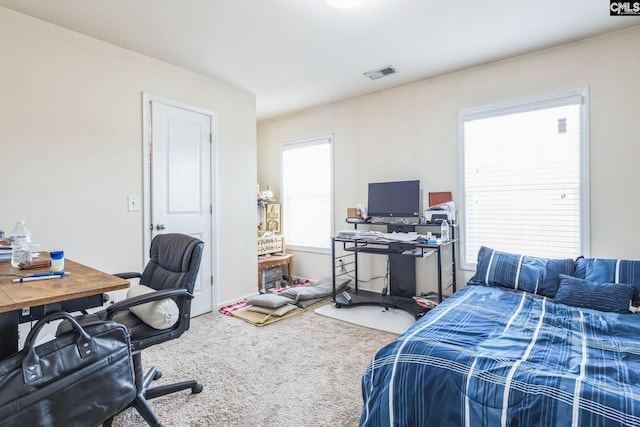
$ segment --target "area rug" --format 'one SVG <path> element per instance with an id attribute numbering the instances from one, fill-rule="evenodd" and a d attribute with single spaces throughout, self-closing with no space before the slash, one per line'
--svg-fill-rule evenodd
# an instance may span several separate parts
<path id="1" fill-rule="evenodd" d="M 218 311 L 223 314 L 234 317 L 236 312 L 240 311 L 244 311 L 246 308 L 250 306 L 247 302 L 247 298 L 243 298 L 231 304 L 226 305 L 220 307 Z M 290 287 L 285 287 L 274 291 L 271 293 L 280 293 L 290 288 Z M 291 287 L 296 287 L 301 285 L 295 285 Z"/>
<path id="2" fill-rule="evenodd" d="M 220 307 L 219 312 L 223 314 L 243 320 L 255 326 L 265 326 L 293 316 L 297 315 L 306 311 L 314 310 L 327 304 L 331 301 L 331 297 L 326 297 L 328 298 L 303 308 L 297 307 L 291 311 L 282 316 L 277 316 L 270 314 L 261 313 L 249 310 L 250 306 L 245 298 L 232 304 Z M 280 293 L 292 287 L 290 287 L 277 290 L 273 293 Z"/>
<path id="3" fill-rule="evenodd" d="M 337 308 L 331 304 L 327 304 L 323 306 L 315 309 L 315 313 L 327 317 L 349 323 L 377 330 L 400 335 L 416 322 L 415 317 L 411 314 L 405 311 L 397 309 L 386 309 L 380 306 L 367 305 Z"/>
<path id="4" fill-rule="evenodd" d="M 251 311 L 250 311 L 248 307 L 244 307 L 235 311 L 231 314 L 232 316 L 245 321 L 252 324 L 256 326 L 264 326 L 296 315 L 305 311 L 301 308 L 297 307 L 291 311 L 282 316 L 275 316 L 271 314 L 267 314 Z"/>

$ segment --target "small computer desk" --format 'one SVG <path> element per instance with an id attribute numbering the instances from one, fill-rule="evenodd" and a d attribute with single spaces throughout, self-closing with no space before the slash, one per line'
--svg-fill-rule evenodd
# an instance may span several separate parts
<path id="1" fill-rule="evenodd" d="M 18 351 L 18 324 L 37 320 L 52 312 L 63 311 L 73 312 L 103 305 L 105 292 L 129 288 L 129 281 L 94 269 L 67 259 L 65 263 L 65 270 L 71 274 L 60 278 L 17 283 L 11 282 L 15 278 L 22 277 L 26 274 L 49 271 L 47 268 L 24 270 L 13 268 L 9 262 L 0 262 L 0 360 Z"/>

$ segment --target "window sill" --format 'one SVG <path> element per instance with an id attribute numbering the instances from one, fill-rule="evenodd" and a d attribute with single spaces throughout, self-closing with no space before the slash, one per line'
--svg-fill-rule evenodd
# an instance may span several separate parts
<path id="1" fill-rule="evenodd" d="M 286 246 L 287 251 L 297 252 L 301 252 L 314 253 L 325 255 L 331 255 L 331 248 L 323 248 L 303 246 L 288 244 Z"/>

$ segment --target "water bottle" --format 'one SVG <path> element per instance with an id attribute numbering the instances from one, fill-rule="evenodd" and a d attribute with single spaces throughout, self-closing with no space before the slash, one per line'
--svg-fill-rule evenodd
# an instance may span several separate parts
<path id="1" fill-rule="evenodd" d="M 449 240 L 449 225 L 446 219 L 441 222 L 441 239 L 442 243 L 448 242 Z"/>
<path id="2" fill-rule="evenodd" d="M 24 219 L 16 222 L 17 223 L 11 234 L 12 255 L 11 260 L 11 264 L 14 268 L 18 268 L 21 265 L 29 264 L 32 260 L 31 247 L 31 233 L 25 224 Z"/>

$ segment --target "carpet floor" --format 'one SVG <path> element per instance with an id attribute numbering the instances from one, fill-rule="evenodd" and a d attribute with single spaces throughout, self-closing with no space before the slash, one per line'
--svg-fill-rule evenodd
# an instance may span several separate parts
<path id="1" fill-rule="evenodd" d="M 252 426 L 272 427 L 295 426 L 357 426 L 362 406 L 360 379 L 365 367 L 380 347 L 394 339 L 397 335 L 351 324 L 307 311 L 301 314 L 261 328 L 217 312 L 193 318 L 190 329 L 181 338 L 155 346 L 143 351 L 145 369 L 155 365 L 164 375 L 154 383 L 160 384 L 195 379 L 203 383 L 205 389 L 199 394 L 191 394 L 187 391 L 151 400 L 156 412 L 167 427 Z M 114 419 L 113 427 L 137 427 L 147 425 L 134 409 L 129 409 Z"/>

